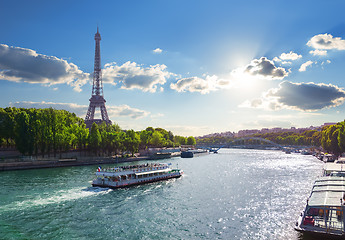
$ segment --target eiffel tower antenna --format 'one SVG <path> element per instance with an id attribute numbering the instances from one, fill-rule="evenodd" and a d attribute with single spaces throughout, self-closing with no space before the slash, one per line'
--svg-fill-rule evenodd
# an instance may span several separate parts
<path id="1" fill-rule="evenodd" d="M 89 100 L 90 102 L 88 110 L 85 119 L 86 127 L 90 129 L 93 123 L 94 122 L 100 125 L 103 121 L 107 124 L 111 124 L 111 121 L 109 119 L 105 105 L 106 100 L 104 99 L 103 90 L 102 76 L 101 67 L 100 48 L 100 44 L 101 36 L 99 32 L 98 25 L 97 28 L 97 32 L 95 35 L 95 52 L 94 67 L 93 80 L 92 95 L 90 99 Z M 101 114 L 102 119 L 94 119 L 94 115 L 95 111 L 96 108 L 100 108 Z"/>

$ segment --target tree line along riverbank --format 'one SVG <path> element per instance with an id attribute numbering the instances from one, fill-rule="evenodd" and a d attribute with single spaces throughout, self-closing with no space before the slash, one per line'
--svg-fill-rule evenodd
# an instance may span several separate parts
<path id="1" fill-rule="evenodd" d="M 307 146 L 316 148 L 321 149 L 326 152 L 331 153 L 338 156 L 345 152 L 345 121 L 342 121 L 336 124 L 325 126 L 320 131 L 314 130 L 308 130 L 301 133 L 289 132 L 280 132 L 260 134 L 256 134 L 245 136 L 248 137 L 258 137 L 266 139 L 278 144 L 282 145 L 293 146 Z M 196 138 L 197 144 L 210 146 L 215 145 L 234 145 L 236 139 L 231 137 L 213 136 L 215 137 Z M 249 144 L 258 144 L 257 140 L 252 140 L 248 140 L 244 140 Z"/>
<path id="2" fill-rule="evenodd" d="M 22 108 L 17 108 L 10 107 L 6 108 L 0 108 L 0 149 L 18 150 L 24 156 L 48 157 L 60 158 L 63 152 L 74 151 L 82 151 L 87 152 L 88 156 L 104 157 L 128 154 L 132 156 L 141 149 L 145 149 L 149 147 L 177 147 L 183 145 L 195 145 L 196 141 L 194 137 L 186 137 L 175 135 L 170 131 L 160 128 L 147 127 L 145 130 L 137 131 L 131 130 L 122 130 L 118 124 L 107 125 L 105 124 L 98 125 L 94 124 L 89 131 L 86 127 L 84 120 L 65 110 L 58 110 L 51 108 L 46 109 Z M 256 137 L 261 137 L 283 145 L 294 145 L 313 146 L 318 148 L 322 147 L 324 151 L 338 155 L 345 152 L 345 122 L 343 121 L 336 124 L 323 127 L 321 131 L 311 130 L 299 134 L 290 132 L 259 134 L 252 135 Z M 198 144 L 206 143 L 210 144 L 232 142 L 233 138 L 212 137 L 212 138 L 197 139 Z"/>
<path id="3" fill-rule="evenodd" d="M 122 130 L 118 124 L 107 125 L 104 123 L 100 125 L 93 124 L 90 130 L 86 128 L 84 120 L 65 110 L 58 110 L 51 108 L 43 109 L 7 107 L 9 108 L 0 108 L 0 145 L 1 149 L 13 149 L 17 150 L 24 156 L 59 157 L 64 152 L 74 150 L 83 151 L 87 151 L 90 156 L 106 157 L 121 154 L 127 154 L 132 155 L 141 149 L 145 149 L 149 147 L 174 147 L 184 145 L 195 145 L 195 140 L 193 136 L 187 137 L 175 135 L 170 131 L 160 128 L 147 127 L 146 129 L 141 131 L 127 130 Z"/>

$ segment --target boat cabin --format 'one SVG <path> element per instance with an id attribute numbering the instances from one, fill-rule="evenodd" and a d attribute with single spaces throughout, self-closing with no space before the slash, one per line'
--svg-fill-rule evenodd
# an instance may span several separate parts
<path id="1" fill-rule="evenodd" d="M 345 226 L 344 212 L 345 206 L 345 177 L 339 177 L 331 176 L 329 177 L 322 177 L 316 181 L 313 187 L 312 192 L 308 200 L 306 208 L 303 215 L 302 220 L 300 227 L 302 230 L 306 231 L 324 233 L 328 233 L 338 235 L 343 235 L 345 232 L 344 226 Z"/>

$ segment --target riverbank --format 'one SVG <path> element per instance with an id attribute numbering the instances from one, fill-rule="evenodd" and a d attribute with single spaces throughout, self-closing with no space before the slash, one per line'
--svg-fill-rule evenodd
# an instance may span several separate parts
<path id="1" fill-rule="evenodd" d="M 52 168 L 62 167 L 79 166 L 92 165 L 113 164 L 136 161 L 154 160 L 158 160 L 160 158 L 154 158 L 151 156 L 145 156 L 123 157 L 98 157 L 78 156 L 80 157 L 62 158 L 50 158 L 44 159 L 28 158 L 22 159 L 24 158 L 15 158 L 11 160 L 13 161 L 0 162 L 0 171 L 23 170 L 29 169 Z M 180 153 L 175 152 L 171 154 L 168 158 L 180 156 Z"/>
<path id="2" fill-rule="evenodd" d="M 125 162 L 138 161 L 149 160 L 149 157 L 144 156 L 142 157 L 113 157 L 83 157 L 64 159 L 57 159 L 35 160 L 18 161 L 8 162 L 0 162 L 0 171 L 21 170 L 31 169 L 48 168 L 64 167 L 75 166 L 96 165 L 105 164 L 112 164 Z"/>

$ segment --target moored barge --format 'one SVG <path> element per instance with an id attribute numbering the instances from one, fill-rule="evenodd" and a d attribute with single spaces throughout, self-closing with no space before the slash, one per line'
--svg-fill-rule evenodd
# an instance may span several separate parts
<path id="1" fill-rule="evenodd" d="M 92 186 L 102 187 L 117 188 L 128 187 L 130 186 L 148 183 L 174 178 L 178 178 L 182 176 L 183 171 L 179 169 L 174 169 L 170 168 L 171 164 L 159 163 L 147 163 L 147 164 L 127 166 L 123 166 L 114 168 L 103 169 L 99 167 L 96 173 L 97 178 L 92 181 Z"/>
<path id="2" fill-rule="evenodd" d="M 182 151 L 181 154 L 181 158 L 193 158 L 194 156 L 198 156 L 204 154 L 208 154 L 209 152 L 205 149 L 190 149 L 186 151 Z"/>
<path id="3" fill-rule="evenodd" d="M 313 233 L 331 235 L 345 236 L 345 220 L 344 216 L 345 204 L 345 177 L 331 176 L 324 176 L 315 181 L 313 188 L 304 211 L 301 214 L 296 224 L 295 229 L 299 231 Z"/>

